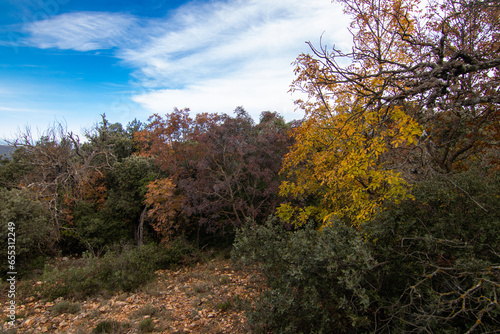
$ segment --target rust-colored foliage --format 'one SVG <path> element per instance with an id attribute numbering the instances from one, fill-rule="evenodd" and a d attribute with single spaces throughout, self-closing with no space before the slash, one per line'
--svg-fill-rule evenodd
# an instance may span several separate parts
<path id="1" fill-rule="evenodd" d="M 184 227 L 181 223 L 184 223 L 185 219 L 182 214 L 181 207 L 182 201 L 182 197 L 176 194 L 176 185 L 172 178 L 165 178 L 152 181 L 147 186 L 148 190 L 145 196 L 145 204 L 150 208 L 148 212 L 149 217 L 152 218 L 152 225 L 156 232 L 162 236 L 163 241 L 168 242 L 173 235 L 178 234 L 180 230 Z"/>
<path id="2" fill-rule="evenodd" d="M 106 201 L 107 191 L 105 180 L 106 171 L 110 169 L 117 159 L 114 153 L 114 140 L 111 135 L 115 135 L 103 114 L 103 122 L 87 135 L 90 143 L 81 143 L 79 137 L 58 124 L 48 129 L 40 139 L 34 139 L 28 128 L 15 143 L 18 148 L 18 164 L 27 171 L 20 176 L 20 183 L 19 187 L 28 189 L 35 200 L 40 201 L 50 214 L 51 222 L 55 235 L 59 236 L 61 231 L 76 232 L 73 222 L 75 208 L 80 201 L 92 203 L 97 210 L 102 209 Z"/>
<path id="3" fill-rule="evenodd" d="M 149 185 L 146 203 L 150 206 L 150 214 L 156 221 L 157 231 L 178 230 L 202 227 L 209 231 L 222 230 L 230 230 L 248 220 L 261 221 L 274 211 L 278 201 L 279 172 L 284 155 L 291 140 L 288 135 L 288 129 L 282 118 L 274 112 L 262 112 L 261 121 L 257 126 L 242 108 L 237 108 L 235 117 L 216 114 L 199 114 L 192 118 L 189 114 L 189 110 L 176 110 L 163 118 L 158 115 L 153 116 L 145 130 L 136 135 L 136 140 L 140 143 L 142 155 L 155 157 L 158 164 L 167 177 L 161 181 Z M 170 195 L 164 197 L 160 196 L 162 189 Z"/>
<path id="4" fill-rule="evenodd" d="M 107 195 L 107 190 L 105 182 L 105 173 L 98 171 L 94 170 L 89 172 L 87 178 L 81 182 L 80 186 L 81 192 L 81 199 L 84 200 L 95 203 L 98 209 L 102 209 L 106 201 Z"/>

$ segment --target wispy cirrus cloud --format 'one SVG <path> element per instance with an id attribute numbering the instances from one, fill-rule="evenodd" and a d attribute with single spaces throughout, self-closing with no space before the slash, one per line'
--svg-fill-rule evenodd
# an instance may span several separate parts
<path id="1" fill-rule="evenodd" d="M 163 27 L 157 27 L 156 35 L 147 40 L 143 45 L 137 48 L 120 50 L 119 56 L 139 69 L 137 76 L 150 86 L 158 86 L 189 83 L 204 77 L 220 77 L 236 71 L 259 71 L 258 64 L 262 64 L 262 69 L 266 69 L 270 63 L 281 62 L 281 67 L 288 67 L 301 51 L 307 51 L 304 41 L 319 40 L 321 34 L 327 30 L 325 39 L 330 45 L 334 42 L 343 42 L 345 35 L 345 20 L 339 8 L 326 0 L 291 0 L 283 1 L 251 0 L 202 3 L 193 3 L 179 8 Z"/>
<path id="2" fill-rule="evenodd" d="M 120 13 L 84 12 L 63 14 L 44 21 L 34 22 L 28 29 L 30 34 L 28 42 L 41 48 L 54 48 L 84 51 L 115 48 L 114 55 L 133 70 L 132 77 L 136 93 L 130 95 L 130 103 L 137 103 L 149 112 L 168 112 L 174 107 L 189 107 L 196 112 L 212 111 L 229 112 L 241 104 L 255 116 L 263 110 L 276 110 L 293 119 L 302 116 L 294 113 L 293 97 L 287 92 L 293 77 L 292 61 L 302 52 L 309 52 L 305 41 L 319 42 L 321 35 L 325 43 L 343 48 L 349 47 L 351 37 L 346 29 L 347 21 L 340 8 L 328 0 L 221 0 L 208 2 L 198 1 L 190 2 L 169 13 L 163 18 L 142 18 Z"/>
<path id="3" fill-rule="evenodd" d="M 45 113 L 49 111 L 41 109 L 24 108 L 14 107 L 10 107 L 0 106 L 0 111 L 11 112 L 34 113 Z"/>
<path id="4" fill-rule="evenodd" d="M 136 29 L 137 22 L 137 18 L 127 14 L 117 13 L 93 12 L 77 12 L 58 15 L 46 20 L 31 22 L 25 29 L 29 36 L 26 40 L 26 45 L 35 46 L 41 48 L 55 48 L 66 50 L 86 51 L 104 49 L 109 49 L 115 47 L 120 47 L 126 44 L 131 32 Z"/>
<path id="5" fill-rule="evenodd" d="M 189 107 L 196 111 L 219 111 L 228 112 L 241 104 L 255 116 L 262 110 L 276 110 L 289 118 L 300 118 L 301 114 L 294 113 L 294 97 L 287 92 L 294 77 L 292 63 L 301 52 L 309 52 L 306 41 L 318 42 L 322 34 L 324 43 L 345 48 L 350 47 L 351 37 L 345 28 L 348 23 L 340 8 L 326 0 L 294 0 L 280 1 L 252 0 L 241 1 L 212 2 L 201 5 L 194 4 L 181 7 L 169 23 L 172 28 L 161 31 L 138 48 L 119 50 L 119 56 L 136 68 L 135 77 L 145 87 L 145 91 L 133 97 L 134 101 L 154 112 L 165 112 L 174 107 Z"/>

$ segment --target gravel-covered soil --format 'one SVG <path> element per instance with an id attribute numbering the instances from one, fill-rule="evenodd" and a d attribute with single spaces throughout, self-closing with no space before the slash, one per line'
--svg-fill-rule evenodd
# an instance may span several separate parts
<path id="1" fill-rule="evenodd" d="M 91 333 L 97 329 L 112 325 L 113 333 L 230 333 L 234 334 L 251 332 L 245 316 L 245 310 L 251 307 L 252 302 L 263 288 L 262 278 L 255 269 L 236 269 L 229 260 L 219 259 L 176 270 L 161 270 L 156 272 L 156 279 L 142 287 L 139 291 L 92 298 L 84 301 L 65 300 L 45 301 L 33 296 L 18 296 L 16 324 L 14 330 L 7 322 L 6 312 L 9 301 L 2 295 L 3 315 L 2 320 L 2 333 Z M 43 285 L 43 282 L 35 282 L 31 284 Z"/>

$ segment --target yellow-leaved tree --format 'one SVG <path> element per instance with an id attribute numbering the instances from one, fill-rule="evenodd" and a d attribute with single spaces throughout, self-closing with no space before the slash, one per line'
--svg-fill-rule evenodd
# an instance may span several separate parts
<path id="1" fill-rule="evenodd" d="M 287 179 L 281 185 L 280 193 L 290 200 L 278 209 L 279 218 L 299 226 L 312 219 L 323 226 L 339 219 L 357 226 L 368 220 L 388 200 L 397 201 L 408 196 L 411 183 L 434 173 L 448 173 L 465 168 L 473 161 L 496 158 L 499 135 L 499 67 L 498 47 L 500 7 L 497 2 L 466 0 L 431 1 L 425 11 L 416 0 L 338 0 L 344 5 L 345 13 L 353 17 L 350 30 L 354 37 L 352 52 L 347 53 L 322 45 L 316 49 L 311 43 L 312 54 L 302 54 L 296 61 L 296 79 L 291 89 L 308 93 L 307 100 L 297 102 L 306 113 L 302 124 L 295 129 L 296 144 L 286 157 L 283 172 Z"/>

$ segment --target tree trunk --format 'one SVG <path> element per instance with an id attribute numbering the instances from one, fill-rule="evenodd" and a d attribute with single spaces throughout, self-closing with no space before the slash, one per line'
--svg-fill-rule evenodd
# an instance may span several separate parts
<path id="1" fill-rule="evenodd" d="M 145 206 L 141 214 L 138 228 L 137 235 L 137 239 L 138 245 L 140 248 L 143 244 L 143 233 L 144 223 L 146 216 L 147 210 L 147 206 Z"/>

